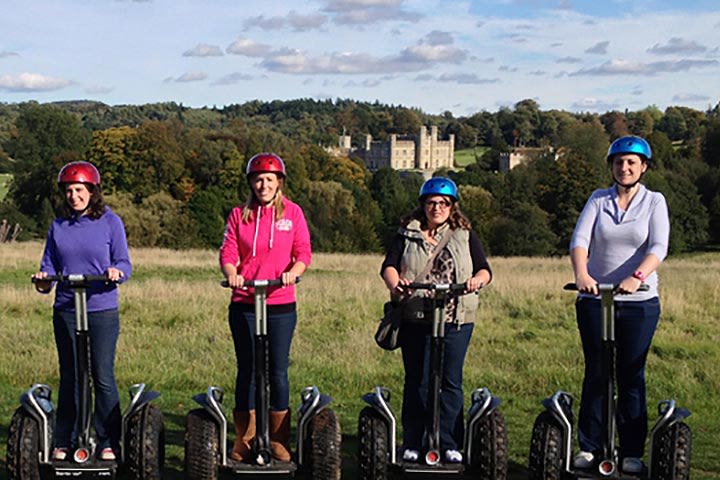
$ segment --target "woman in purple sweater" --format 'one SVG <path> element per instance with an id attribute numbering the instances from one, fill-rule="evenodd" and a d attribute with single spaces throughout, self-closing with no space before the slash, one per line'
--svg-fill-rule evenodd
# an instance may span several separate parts
<path id="1" fill-rule="evenodd" d="M 595 464 L 603 433 L 602 408 L 603 389 L 601 379 L 601 305 L 598 296 L 598 284 L 617 284 L 615 329 L 617 352 L 616 364 L 618 391 L 617 423 L 623 471 L 634 475 L 644 470 L 642 459 L 647 427 L 647 412 L 645 382 L 645 362 L 660 315 L 657 269 L 667 254 L 670 227 L 666 201 L 661 193 L 648 190 L 640 181 L 652 157 L 650 145 L 642 137 L 626 136 L 614 141 L 608 151 L 607 160 L 615 183 L 611 188 L 594 191 L 580 215 L 571 240 L 570 251 L 576 284 L 580 293 L 576 303 L 577 322 L 581 337 L 585 361 L 585 371 L 579 416 L 579 441 L 581 450 L 574 460 L 575 468 L 590 468 Z M 637 291 L 642 282 L 650 286 L 648 291 Z"/>
<path id="2" fill-rule="evenodd" d="M 114 374 L 114 360 L 120 325 L 119 320 L 117 283 L 125 282 L 132 274 L 124 226 L 120 218 L 104 204 L 100 186 L 100 175 L 95 166 L 87 162 L 74 162 L 66 165 L 59 171 L 58 184 L 65 197 L 63 216 L 54 220 L 49 230 L 39 272 L 34 275 L 36 289 L 42 293 L 50 293 L 52 282 L 41 280 L 50 275 L 84 274 L 89 275 L 106 275 L 111 282 L 107 284 L 92 283 L 87 290 L 87 305 L 90 347 L 92 352 L 91 372 L 95 391 L 94 423 L 101 460 L 115 460 L 119 445 L 121 430 L 120 400 Z M 56 290 L 53 315 L 54 332 L 59 361 L 60 379 L 53 456 L 55 460 L 66 460 L 78 434 L 74 429 L 77 412 L 76 394 L 77 384 L 74 355 L 75 329 L 75 308 L 72 290 L 60 283 Z"/>

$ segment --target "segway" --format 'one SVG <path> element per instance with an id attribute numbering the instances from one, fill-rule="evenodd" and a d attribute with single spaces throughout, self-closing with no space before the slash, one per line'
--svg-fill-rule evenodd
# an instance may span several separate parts
<path id="1" fill-rule="evenodd" d="M 615 443 L 616 431 L 615 413 L 616 409 L 615 320 L 614 295 L 618 285 L 599 284 L 602 309 L 602 368 L 604 380 L 603 416 L 604 432 L 602 446 L 595 469 L 578 469 L 573 466 L 573 450 L 572 446 L 574 417 L 572 409 L 573 397 L 568 392 L 560 391 L 542 401 L 545 410 L 537 418 L 533 427 L 529 458 L 529 479 L 534 480 L 558 480 L 565 477 L 600 478 L 646 478 L 654 480 L 688 479 L 690 470 L 691 430 L 683 420 L 691 414 L 688 410 L 677 406 L 675 400 L 664 400 L 658 403 L 658 418 L 650 433 L 649 465 L 646 472 L 631 474 L 621 472 L 619 467 L 619 453 Z M 564 290 L 577 290 L 576 284 L 566 284 Z M 642 284 L 638 290 L 647 291 L 649 286 Z"/>
<path id="2" fill-rule="evenodd" d="M 146 391 L 145 384 L 135 384 L 129 390 L 130 402 L 122 417 L 119 459 L 114 461 L 103 461 L 98 458 L 96 440 L 91 432 L 92 410 L 92 396 L 90 368 L 92 355 L 88 335 L 88 323 L 86 290 L 91 282 L 109 282 L 106 276 L 73 274 L 48 276 L 44 280 L 66 283 L 74 292 L 76 328 L 75 335 L 77 380 L 79 387 L 79 400 L 75 430 L 78 434 L 76 444 L 64 461 L 52 459 L 53 433 L 55 421 L 55 410 L 52 403 L 50 386 L 43 384 L 35 384 L 20 396 L 20 405 L 13 415 L 9 430 L 7 450 L 7 467 L 9 480 L 44 480 L 60 478 L 89 479 L 114 479 L 119 470 L 126 470 L 131 480 L 161 480 L 164 459 L 164 426 L 162 414 L 158 407 L 149 403 L 161 395 L 154 391 Z"/>
<path id="3" fill-rule="evenodd" d="M 465 428 L 463 463 L 447 463 L 443 461 L 440 448 L 440 411 L 439 399 L 442 382 L 445 324 L 443 320 L 445 300 L 449 294 L 459 294 L 467 289 L 465 284 L 438 284 L 410 283 L 407 288 L 430 290 L 434 291 L 433 314 L 431 329 L 430 360 L 426 426 L 427 449 L 421 462 L 404 462 L 398 455 L 396 440 L 397 422 L 390 405 L 391 391 L 381 386 L 375 387 L 374 391 L 366 394 L 362 398 L 367 405 L 360 413 L 358 422 L 360 478 L 364 480 L 384 480 L 394 473 L 410 476 L 425 476 L 439 474 L 463 474 L 467 469 L 481 478 L 493 480 L 504 480 L 507 474 L 507 432 L 503 416 L 499 409 L 500 399 L 492 395 L 487 388 L 479 388 L 473 391 Z"/>
<path id="4" fill-rule="evenodd" d="M 248 463 L 235 461 L 228 454 L 228 421 L 223 408 L 223 389 L 211 385 L 206 392 L 197 395 L 192 398 L 201 408 L 190 411 L 186 419 L 185 444 L 185 472 L 188 480 L 215 480 L 219 477 L 250 476 L 258 475 L 290 478 L 298 474 L 304 474 L 308 478 L 322 480 L 338 480 L 341 474 L 341 431 L 337 415 L 329 406 L 332 400 L 329 396 L 320 393 L 316 386 L 308 386 L 301 391 L 301 403 L 298 413 L 295 459 L 288 462 L 277 461 L 271 455 L 269 429 L 269 366 L 266 299 L 268 287 L 282 285 L 282 279 L 245 281 L 243 287 L 254 288 L 255 314 L 256 329 L 254 341 L 255 350 L 256 418 L 256 436 L 253 441 L 253 450 Z M 222 282 L 223 286 L 228 287 L 227 282 Z"/>

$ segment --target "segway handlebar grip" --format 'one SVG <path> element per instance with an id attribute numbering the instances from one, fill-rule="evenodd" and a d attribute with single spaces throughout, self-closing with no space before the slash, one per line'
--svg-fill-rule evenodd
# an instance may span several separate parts
<path id="1" fill-rule="evenodd" d="M 243 282 L 243 287 L 248 287 L 271 286 L 280 286 L 283 284 L 282 279 L 274 279 L 272 280 L 247 280 Z M 227 280 L 222 280 L 220 283 L 221 286 L 225 288 L 230 288 L 229 284 Z M 295 280 L 296 285 L 301 281 L 301 277 L 299 275 Z"/>
<path id="2" fill-rule="evenodd" d="M 572 291 L 577 291 L 578 289 L 576 285 L 576 284 L 571 282 L 564 285 L 563 289 L 565 290 Z M 648 291 L 650 287 L 649 286 L 649 285 L 643 283 L 638 287 L 637 291 Z M 617 289 L 619 286 L 619 284 L 613 284 L 613 289 Z"/>

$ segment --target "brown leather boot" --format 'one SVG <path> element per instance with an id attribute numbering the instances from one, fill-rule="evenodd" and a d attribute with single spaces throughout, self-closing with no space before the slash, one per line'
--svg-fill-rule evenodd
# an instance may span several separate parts
<path id="1" fill-rule="evenodd" d="M 233 416 L 236 434 L 236 438 L 232 450 L 230 457 L 233 460 L 242 462 L 249 456 L 252 450 L 252 442 L 256 432 L 256 414 L 255 410 L 245 411 L 233 410 Z"/>
<path id="2" fill-rule="evenodd" d="M 283 462 L 289 462 L 291 458 L 289 443 L 290 431 L 290 425 L 291 415 L 288 409 L 283 411 L 269 411 L 269 423 L 270 445 L 273 457 L 277 460 Z"/>

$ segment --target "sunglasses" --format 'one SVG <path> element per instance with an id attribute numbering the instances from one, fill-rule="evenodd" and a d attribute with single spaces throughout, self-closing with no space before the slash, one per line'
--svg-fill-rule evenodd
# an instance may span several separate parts
<path id="1" fill-rule="evenodd" d="M 427 207 L 431 209 L 435 207 L 440 207 L 438 208 L 444 209 L 448 208 L 452 205 L 451 202 L 445 200 L 442 200 L 438 201 L 427 201 L 423 204 Z"/>

